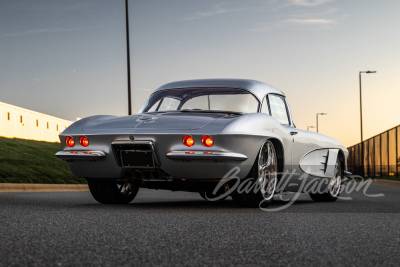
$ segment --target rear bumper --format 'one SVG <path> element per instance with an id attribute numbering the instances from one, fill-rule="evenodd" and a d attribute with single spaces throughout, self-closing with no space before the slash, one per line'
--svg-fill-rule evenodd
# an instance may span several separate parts
<path id="1" fill-rule="evenodd" d="M 236 175 L 241 178 L 246 176 L 252 165 L 247 163 L 249 159 L 246 155 L 238 153 L 226 152 L 183 151 L 171 151 L 160 157 L 162 160 L 160 166 L 156 166 L 156 169 L 164 172 L 176 179 L 191 179 L 200 180 L 219 179 L 223 177 L 234 168 L 240 166 L 239 172 Z M 125 166 L 119 166 L 118 161 L 113 152 L 95 151 L 60 151 L 55 155 L 58 159 L 65 160 L 69 166 L 72 172 L 76 177 L 91 178 L 123 178 L 128 177 L 134 170 L 155 169 L 151 168 Z"/>
<path id="2" fill-rule="evenodd" d="M 105 158 L 106 155 L 107 154 L 101 151 L 60 151 L 55 154 L 55 155 L 58 159 L 65 160 L 97 160 Z"/>
<path id="3" fill-rule="evenodd" d="M 243 155 L 243 154 L 227 152 L 214 152 L 194 151 L 173 151 L 166 154 L 166 157 L 171 159 L 174 160 L 218 160 L 239 161 L 243 161 L 247 160 L 247 156 Z"/>
<path id="4" fill-rule="evenodd" d="M 193 151 L 173 151 L 166 154 L 166 157 L 173 160 L 212 160 L 235 161 L 244 161 L 248 159 L 247 156 L 239 153 L 225 152 L 215 152 Z M 61 151 L 54 154 L 58 159 L 65 160 L 97 160 L 102 159 L 106 157 L 106 153 L 102 151 Z"/>

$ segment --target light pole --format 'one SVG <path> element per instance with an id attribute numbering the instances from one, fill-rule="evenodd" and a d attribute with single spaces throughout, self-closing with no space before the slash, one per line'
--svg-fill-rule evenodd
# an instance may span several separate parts
<path id="1" fill-rule="evenodd" d="M 307 130 L 308 132 L 310 128 L 317 128 L 314 126 L 307 126 Z"/>
<path id="2" fill-rule="evenodd" d="M 318 116 L 321 115 L 327 115 L 327 113 L 316 113 L 316 131 L 318 134 Z"/>
<path id="3" fill-rule="evenodd" d="M 127 52 L 127 71 L 128 89 L 128 115 L 132 115 L 131 102 L 131 86 L 130 67 L 130 53 L 129 34 L 129 23 L 128 4 L 128 0 L 125 0 L 126 22 L 126 34 Z"/>
<path id="4" fill-rule="evenodd" d="M 360 100 L 360 122 L 361 140 L 361 144 L 363 141 L 363 127 L 362 110 L 362 91 L 361 74 L 364 73 L 368 74 L 375 73 L 377 72 L 375 71 L 360 71 L 359 74 L 359 82 Z"/>
<path id="5" fill-rule="evenodd" d="M 375 71 L 360 71 L 359 74 L 359 82 L 360 100 L 360 123 L 361 141 L 361 149 L 362 165 L 362 169 L 361 174 L 364 178 L 365 174 L 365 170 L 364 157 L 364 151 L 363 134 L 363 130 L 362 107 L 362 91 L 361 74 L 364 73 L 368 74 L 375 73 L 377 72 Z"/>

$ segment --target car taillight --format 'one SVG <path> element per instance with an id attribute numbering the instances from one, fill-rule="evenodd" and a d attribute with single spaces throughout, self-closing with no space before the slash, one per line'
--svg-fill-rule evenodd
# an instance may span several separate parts
<path id="1" fill-rule="evenodd" d="M 72 137 L 68 136 L 66 139 L 66 143 L 68 147 L 73 147 L 75 143 L 74 144 L 74 139 Z"/>
<path id="2" fill-rule="evenodd" d="M 203 136 L 202 140 L 202 144 L 206 147 L 210 147 L 213 146 L 214 141 L 213 140 L 210 136 Z"/>
<path id="3" fill-rule="evenodd" d="M 190 136 L 185 136 L 183 139 L 183 144 L 188 147 L 192 147 L 194 144 L 194 139 Z"/>
<path id="4" fill-rule="evenodd" d="M 81 146 L 86 147 L 89 145 L 89 142 L 87 138 L 83 136 L 81 136 L 79 140 L 79 141 L 81 145 Z"/>

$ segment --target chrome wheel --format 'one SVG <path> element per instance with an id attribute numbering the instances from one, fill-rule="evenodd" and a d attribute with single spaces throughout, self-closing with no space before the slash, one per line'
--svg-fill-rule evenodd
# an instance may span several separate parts
<path id="1" fill-rule="evenodd" d="M 266 141 L 260 150 L 258 158 L 258 180 L 262 197 L 267 201 L 272 199 L 274 195 L 276 189 L 277 179 L 277 159 L 275 149 L 273 145 L 270 141 Z"/>
<path id="2" fill-rule="evenodd" d="M 324 193 L 310 193 L 310 197 L 315 201 L 320 202 L 333 202 L 337 200 L 340 194 L 342 185 L 342 165 L 339 157 L 336 162 L 335 167 L 334 174 L 328 185 L 328 190 Z"/>
<path id="3" fill-rule="evenodd" d="M 341 174 L 341 166 L 339 160 L 337 160 L 335 167 L 334 175 L 329 185 L 329 193 L 330 193 L 332 197 L 336 197 L 339 195 L 341 188 L 342 179 Z"/>
<path id="4" fill-rule="evenodd" d="M 241 181 L 241 185 L 244 185 L 244 188 L 250 190 L 235 190 L 231 195 L 234 202 L 241 206 L 259 208 L 265 208 L 272 203 L 277 185 L 277 178 L 278 162 L 275 147 L 271 141 L 267 140 L 262 144 L 252 168 L 248 175 Z"/>

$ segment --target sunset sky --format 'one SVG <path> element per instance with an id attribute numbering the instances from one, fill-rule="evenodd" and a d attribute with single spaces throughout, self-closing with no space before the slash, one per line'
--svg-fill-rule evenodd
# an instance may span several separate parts
<path id="1" fill-rule="evenodd" d="M 337 139 L 347 146 L 360 142 L 359 91 L 358 71 L 377 70 L 377 74 L 363 74 L 364 137 L 368 138 L 400 123 L 400 0 L 365 1 L 357 0 L 225 0 L 130 0 L 131 67 L 133 111 L 137 112 L 151 92 L 165 83 L 178 80 L 206 78 L 242 78 L 259 80 L 272 85 L 285 92 L 297 127 L 303 129 L 315 124 L 316 112 L 327 112 L 327 116 L 320 117 L 320 132 Z M 1 0 L 0 5 L 0 101 L 70 120 L 98 114 L 127 115 L 127 90 L 125 20 L 125 0 Z"/>

